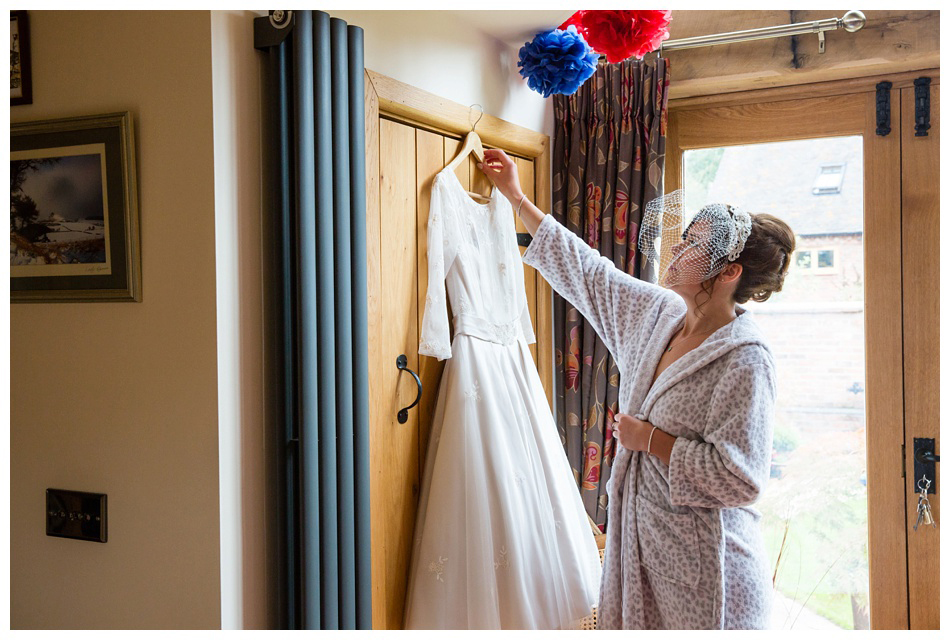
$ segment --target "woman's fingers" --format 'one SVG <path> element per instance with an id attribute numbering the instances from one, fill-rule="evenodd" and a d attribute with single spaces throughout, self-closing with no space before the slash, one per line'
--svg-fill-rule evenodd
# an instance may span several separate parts
<path id="1" fill-rule="evenodd" d="M 484 158 L 485 158 L 485 162 L 493 166 L 503 167 L 509 164 L 513 164 L 513 162 L 502 149 L 485 149 Z"/>

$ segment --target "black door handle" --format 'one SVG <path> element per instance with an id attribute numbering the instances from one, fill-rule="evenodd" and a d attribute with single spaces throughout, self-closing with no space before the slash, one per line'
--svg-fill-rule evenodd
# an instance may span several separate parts
<path id="1" fill-rule="evenodd" d="M 941 459 L 936 453 L 935 439 L 929 438 L 914 438 L 913 445 L 914 471 L 914 487 L 917 488 L 919 483 L 925 477 L 930 481 L 929 494 L 933 495 L 937 493 L 936 472 L 936 464 Z"/>
<path id="2" fill-rule="evenodd" d="M 411 374 L 415 380 L 418 388 L 417 396 L 414 402 L 407 407 L 400 410 L 397 415 L 397 419 L 400 424 L 404 424 L 408 419 L 408 410 L 412 408 L 418 404 L 421 398 L 423 390 L 421 381 L 418 375 L 413 371 L 407 367 L 408 361 L 406 355 L 403 354 L 397 357 L 397 368 L 402 371 L 403 370 Z"/>

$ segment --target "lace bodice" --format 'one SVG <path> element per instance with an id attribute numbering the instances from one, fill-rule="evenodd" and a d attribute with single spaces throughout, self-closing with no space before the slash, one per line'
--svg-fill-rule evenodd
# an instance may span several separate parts
<path id="1" fill-rule="evenodd" d="M 511 204 L 494 188 L 488 203 L 480 204 L 469 198 L 454 172 L 443 169 L 433 180 L 427 235 L 428 283 L 419 352 L 443 360 L 452 356 L 451 341 L 446 303 L 446 291 L 451 305 L 455 334 L 469 335 L 500 344 L 510 344 L 522 336 L 529 344 L 535 341 L 528 310 Z"/>

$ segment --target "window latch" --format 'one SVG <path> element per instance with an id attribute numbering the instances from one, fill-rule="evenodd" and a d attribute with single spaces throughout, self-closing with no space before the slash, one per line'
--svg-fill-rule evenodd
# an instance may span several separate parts
<path id="1" fill-rule="evenodd" d="M 876 86 L 876 104 L 877 126 L 876 133 L 880 136 L 886 136 L 891 132 L 890 97 L 890 90 L 893 84 L 889 81 L 881 81 Z"/>
<path id="2" fill-rule="evenodd" d="M 928 131 L 931 127 L 930 120 L 930 88 L 931 78 L 927 77 L 921 77 L 914 80 L 915 92 L 915 136 L 919 137 L 924 136 L 929 136 Z"/>

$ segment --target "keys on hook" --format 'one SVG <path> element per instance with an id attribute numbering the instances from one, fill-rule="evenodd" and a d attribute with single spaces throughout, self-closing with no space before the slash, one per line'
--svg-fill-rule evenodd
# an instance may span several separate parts
<path id="1" fill-rule="evenodd" d="M 933 518 L 931 507 L 927 496 L 927 492 L 932 482 L 924 475 L 920 480 L 917 485 L 919 496 L 917 511 L 917 519 L 914 526 L 915 532 L 922 522 L 925 526 L 929 525 L 936 528 L 936 524 Z"/>

